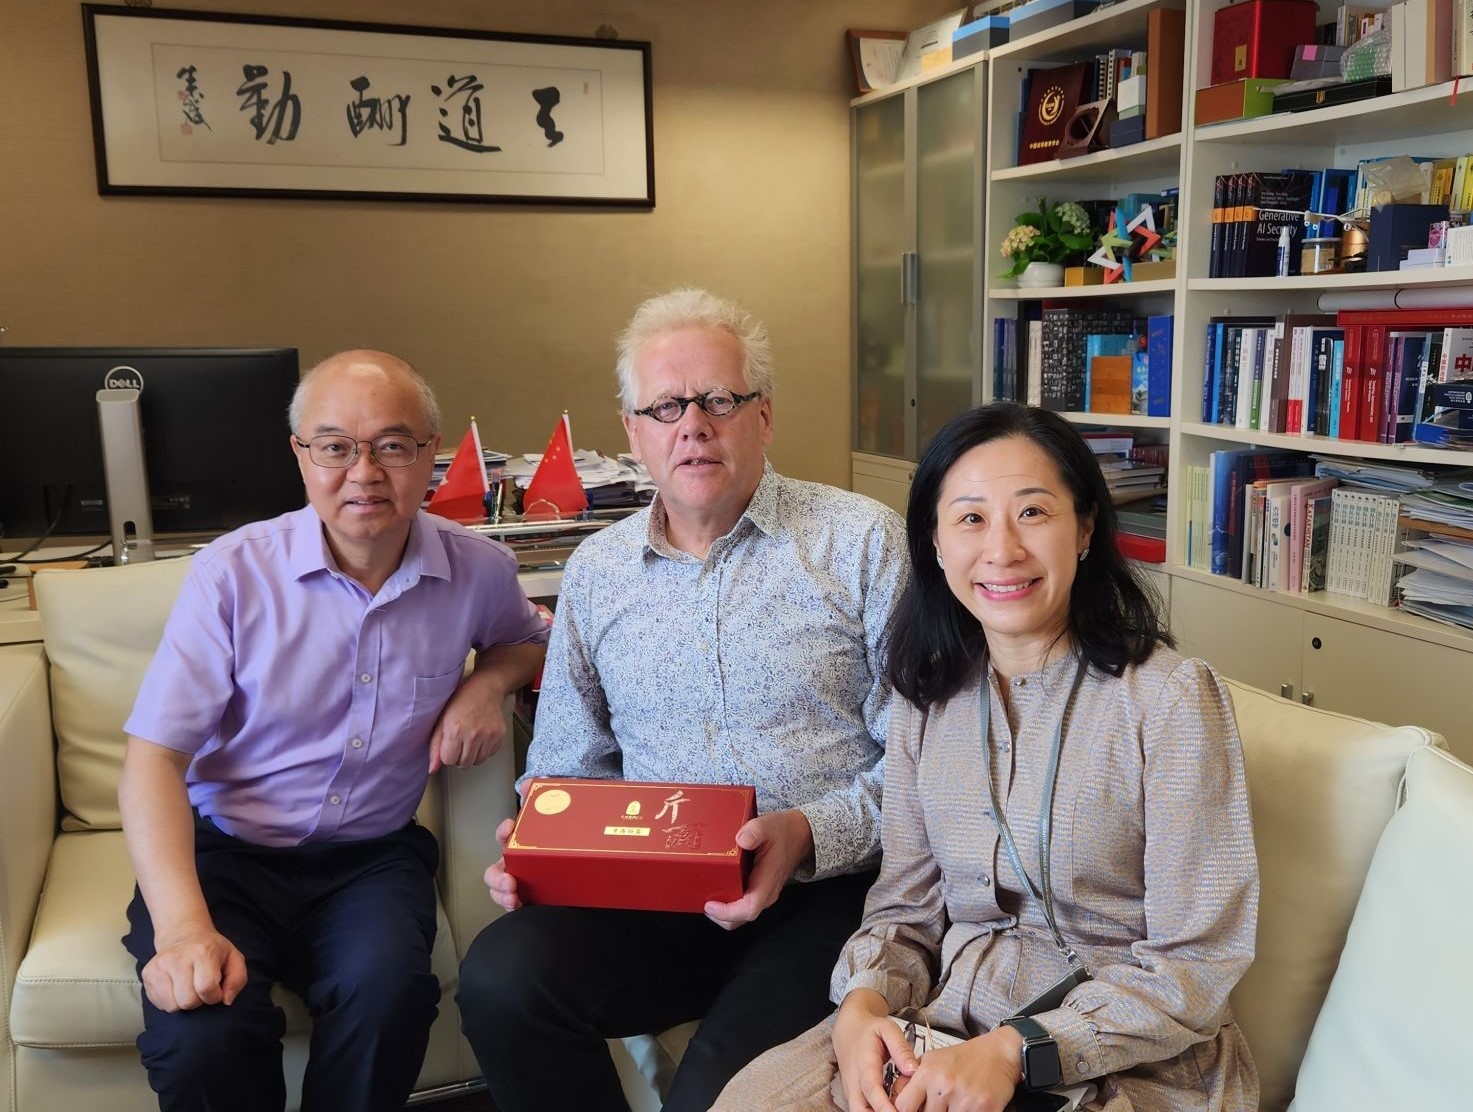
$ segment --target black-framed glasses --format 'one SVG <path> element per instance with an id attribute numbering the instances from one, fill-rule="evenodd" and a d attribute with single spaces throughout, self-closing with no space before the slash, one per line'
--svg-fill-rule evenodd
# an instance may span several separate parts
<path id="1" fill-rule="evenodd" d="M 704 412 L 713 417 L 723 417 L 731 414 L 741 405 L 760 396 L 760 391 L 738 394 L 724 388 L 717 388 L 692 397 L 668 397 L 658 399 L 645 408 L 634 410 L 633 414 L 647 416 L 661 423 L 671 424 L 679 421 L 690 404 L 697 404 Z"/>
<path id="2" fill-rule="evenodd" d="M 298 446 L 307 450 L 309 457 L 315 465 L 327 468 L 348 468 L 358 459 L 361 444 L 368 444 L 370 457 L 381 466 L 388 468 L 406 467 L 416 462 L 420 450 L 430 444 L 433 438 L 418 442 L 408 434 L 386 434 L 370 440 L 360 441 L 346 435 L 322 434 L 304 442 L 298 437 L 292 437 Z"/>

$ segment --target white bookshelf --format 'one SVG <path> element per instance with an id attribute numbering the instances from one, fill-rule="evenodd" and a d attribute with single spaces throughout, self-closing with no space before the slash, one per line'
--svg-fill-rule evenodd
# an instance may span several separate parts
<path id="1" fill-rule="evenodd" d="M 989 51 L 984 215 L 981 395 L 992 397 L 993 321 L 1017 315 L 1019 301 L 1041 299 L 1115 303 L 1138 315 L 1174 314 L 1172 412 L 1167 418 L 1064 413 L 1075 424 L 1130 429 L 1142 440 L 1168 442 L 1171 448 L 1167 562 L 1157 570 L 1170 580 L 1171 620 L 1186 649 L 1206 657 L 1228 675 L 1368 717 L 1414 721 L 1449 734 L 1455 749 L 1473 755 L 1473 716 L 1466 715 L 1460 685 L 1445 683 L 1444 676 L 1473 676 L 1473 633 L 1327 591 L 1307 595 L 1267 592 L 1187 565 L 1187 468 L 1204 465 L 1215 449 L 1252 446 L 1436 468 L 1473 466 L 1473 454 L 1419 445 L 1393 445 L 1233 428 L 1201 422 L 1205 327 L 1210 317 L 1316 312 L 1321 293 L 1473 286 L 1473 268 L 1299 277 L 1208 279 L 1213 178 L 1237 170 L 1354 165 L 1362 158 L 1398 153 L 1442 157 L 1473 152 L 1473 78 L 1456 97 L 1453 82 L 1335 107 L 1200 127 L 1192 125 L 1195 90 L 1208 82 L 1212 16 L 1227 0 L 1126 0 L 1086 17 Z M 1025 166 L 1015 164 L 1021 76 L 1028 68 L 1079 61 L 1111 47 L 1145 49 L 1148 13 L 1157 8 L 1186 9 L 1183 132 L 1119 149 Z M 1179 239 L 1175 279 L 1019 291 L 998 248 L 1017 213 L 1033 208 L 1040 193 L 1052 201 L 1117 197 L 1129 192 L 1154 192 L 1180 186 Z M 1334 18 L 1334 4 L 1321 3 L 1320 23 Z"/>

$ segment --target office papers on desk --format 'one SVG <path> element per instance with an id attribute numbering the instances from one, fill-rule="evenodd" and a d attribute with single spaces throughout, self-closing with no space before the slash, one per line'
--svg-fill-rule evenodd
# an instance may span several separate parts
<path id="1" fill-rule="evenodd" d="M 574 452 L 575 468 L 591 507 L 643 505 L 653 498 L 654 485 L 643 465 L 624 455 L 612 460 L 593 450 L 579 449 Z M 541 458 L 540 452 L 510 458 L 505 465 L 505 474 L 514 480 L 518 489 L 525 492 Z"/>

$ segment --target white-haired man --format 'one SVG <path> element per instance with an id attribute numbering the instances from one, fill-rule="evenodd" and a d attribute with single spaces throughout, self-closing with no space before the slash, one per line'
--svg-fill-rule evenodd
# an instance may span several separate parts
<path id="1" fill-rule="evenodd" d="M 666 1096 L 666 1112 L 707 1109 L 733 1073 L 762 1050 L 791 1037 L 829 1013 L 827 973 L 860 918 L 877 856 L 883 745 L 891 693 L 883 678 L 883 641 L 905 570 L 903 527 L 895 513 L 860 495 L 779 476 L 764 459 L 772 433 L 772 361 L 764 328 L 740 307 L 702 290 L 678 290 L 642 304 L 619 342 L 618 366 L 624 426 L 659 490 L 653 506 L 585 541 L 568 562 L 526 774 L 756 785 L 759 813 L 737 836 L 755 858 L 746 892 L 733 903 L 707 903 L 704 915 L 521 905 L 515 881 L 498 861 L 486 871 L 492 897 L 510 910 L 477 938 L 463 964 L 459 997 L 464 1027 L 501 1112 L 625 1108 L 604 1038 L 656 1030 L 693 1018 L 703 1019 Z"/>

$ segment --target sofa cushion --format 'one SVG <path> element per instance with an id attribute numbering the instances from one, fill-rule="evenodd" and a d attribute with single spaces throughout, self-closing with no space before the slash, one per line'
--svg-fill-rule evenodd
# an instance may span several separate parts
<path id="1" fill-rule="evenodd" d="M 1262 1110 L 1283 1110 L 1294 1093 L 1294 1078 L 1335 968 L 1375 845 L 1394 809 L 1398 784 L 1410 753 L 1440 738 L 1416 727 L 1393 728 L 1301 705 L 1239 683 L 1228 682 L 1244 751 L 1261 882 L 1256 958 L 1232 996 L 1232 1008 L 1248 1042 L 1260 1074 Z"/>
<path id="2" fill-rule="evenodd" d="M 1414 753 L 1405 772 L 1404 801 L 1380 839 L 1329 994 L 1317 1020 L 1299 1076 L 1292 1112 L 1325 1112 L 1349 1109 L 1414 1109 L 1468 1106 L 1468 1097 L 1459 1098 L 1473 1037 L 1473 972 L 1466 955 L 1469 923 L 1473 923 L 1473 770 L 1445 752 L 1430 749 Z"/>
<path id="3" fill-rule="evenodd" d="M 172 559 L 112 568 L 40 572 L 35 583 L 47 656 L 50 662 L 53 726 L 57 741 L 57 766 L 65 830 L 118 830 L 121 825 L 116 793 L 126 741 L 122 730 L 190 562 L 186 559 Z"/>
<path id="4" fill-rule="evenodd" d="M 134 876 L 121 832 L 99 831 L 61 834 L 55 842 L 29 948 L 18 970 L 12 1003 L 11 1036 L 16 1044 L 33 1047 L 132 1046 L 142 1029 L 141 990 L 131 957 L 120 942 L 127 930 L 126 909 L 133 892 Z M 442 1010 L 449 1005 L 458 982 L 458 960 L 443 909 L 439 907 L 432 965 L 442 989 Z M 286 1010 L 289 1033 L 308 1029 L 307 1012 L 297 996 L 278 987 L 274 998 Z"/>

